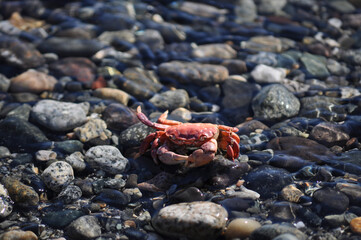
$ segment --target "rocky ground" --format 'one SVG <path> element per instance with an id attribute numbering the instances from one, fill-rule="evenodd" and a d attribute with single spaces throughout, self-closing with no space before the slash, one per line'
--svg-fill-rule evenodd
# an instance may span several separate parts
<path id="1" fill-rule="evenodd" d="M 87 0 L 81 1 L 1 0 L 0 6 L 0 239 L 120 239 L 151 240 L 174 239 L 245 239 L 304 240 L 361 239 L 361 94 L 361 1 L 357 0 L 253 0 L 145 1 Z M 184 122 L 221 124 L 239 128 L 241 155 L 234 161 L 225 158 L 225 152 L 220 150 L 213 161 L 205 166 L 190 169 L 182 165 L 156 164 L 148 152 L 138 157 L 138 149 L 143 139 L 155 130 L 139 122 L 135 111 L 138 105 L 153 122 L 167 109 L 170 119 Z M 191 153 L 190 149 L 183 149 L 179 153 Z"/>

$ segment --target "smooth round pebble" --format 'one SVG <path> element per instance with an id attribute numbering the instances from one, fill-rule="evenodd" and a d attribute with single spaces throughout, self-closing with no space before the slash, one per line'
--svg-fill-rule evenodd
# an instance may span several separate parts
<path id="1" fill-rule="evenodd" d="M 154 228 L 160 233 L 171 237 L 185 237 L 199 239 L 215 239 L 224 229 L 228 215 L 227 211 L 221 206 L 212 202 L 196 201 L 198 202 L 182 203 L 174 204 L 163 208 L 153 217 L 152 222 Z"/>
<path id="2" fill-rule="evenodd" d="M 96 169 L 100 169 L 110 174 L 115 174 L 122 173 L 127 170 L 129 164 L 128 159 L 123 156 L 120 151 L 116 147 L 107 145 L 100 146 L 96 146 L 91 148 L 86 152 L 85 157 L 86 161 L 88 162 L 90 166 Z"/>
<path id="3" fill-rule="evenodd" d="M 42 178 L 47 187 L 56 192 L 60 192 L 62 188 L 70 183 L 74 178 L 74 174 L 73 169 L 70 164 L 64 161 L 58 161 L 53 163 L 46 168 L 42 174 Z"/>
<path id="4" fill-rule="evenodd" d="M 228 224 L 225 234 L 226 239 L 240 238 L 244 238 L 249 237 L 252 232 L 256 229 L 262 226 L 261 225 L 258 221 L 252 219 L 244 218 L 237 218 L 233 220 Z"/>
<path id="5" fill-rule="evenodd" d="M 81 217 L 80 217 L 74 221 L 68 226 L 66 230 L 69 236 L 70 236 L 75 239 L 90 239 L 98 237 L 101 235 L 101 228 L 100 224 L 98 220 L 95 216 L 86 215 Z"/>
<path id="6" fill-rule="evenodd" d="M 361 236 L 361 217 L 357 217 L 353 219 L 352 219 L 350 223 L 350 227 L 352 231 L 353 232 L 357 234 L 360 234 Z"/>
<path id="7" fill-rule="evenodd" d="M 31 112 L 31 115 L 34 120 L 41 125 L 51 130 L 56 131 L 66 131 L 71 130 L 81 125 L 86 122 L 86 117 L 89 107 L 89 103 L 74 104 L 76 103 L 63 102 L 52 100 L 41 100 L 34 106 Z"/>
<path id="8" fill-rule="evenodd" d="M 20 240 L 24 239 L 29 240 L 37 240 L 38 238 L 35 233 L 34 233 L 31 231 L 15 230 L 11 230 L 11 231 L 6 232 L 0 235 L 0 239 L 3 240 Z"/>

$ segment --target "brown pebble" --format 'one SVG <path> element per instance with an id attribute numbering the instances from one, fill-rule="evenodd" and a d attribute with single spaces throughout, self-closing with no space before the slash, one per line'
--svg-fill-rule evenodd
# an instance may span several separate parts
<path id="1" fill-rule="evenodd" d="M 136 228 L 136 223 L 132 220 L 126 220 L 125 222 L 124 220 L 124 225 L 126 228 L 130 227 L 128 228 Z"/>
<path id="2" fill-rule="evenodd" d="M 283 199 L 287 201 L 296 203 L 299 202 L 300 198 L 300 197 L 304 195 L 301 190 L 300 190 L 293 185 L 289 185 L 285 187 L 281 190 L 281 195 Z"/>
<path id="3" fill-rule="evenodd" d="M 99 88 L 94 91 L 94 96 L 104 99 L 109 99 L 117 101 L 122 104 L 127 105 L 130 97 L 129 94 L 123 91 L 118 89 L 108 88 Z"/>
<path id="4" fill-rule="evenodd" d="M 8 191 L 11 198 L 15 203 L 20 205 L 21 206 L 35 206 L 38 204 L 39 200 L 39 196 L 33 188 L 24 184 L 18 180 L 14 178 L 10 177 L 5 177 L 2 181 L 3 184 Z"/>
<path id="5" fill-rule="evenodd" d="M 40 93 L 44 91 L 51 91 L 55 88 L 54 87 L 57 82 L 57 80 L 53 77 L 44 73 L 31 69 L 30 69 L 25 72 L 24 72 L 17 76 L 11 79 L 11 83 L 9 91 L 15 93 L 23 92 L 36 93 Z"/>
<path id="6" fill-rule="evenodd" d="M 360 234 L 361 236 L 361 217 L 357 217 L 353 219 L 352 219 L 350 223 L 350 227 L 352 231 L 353 232 L 357 234 Z"/>
<path id="7" fill-rule="evenodd" d="M 39 238 L 31 231 L 14 230 L 6 232 L 1 235 L 0 236 L 0 240 L 36 240 Z"/>

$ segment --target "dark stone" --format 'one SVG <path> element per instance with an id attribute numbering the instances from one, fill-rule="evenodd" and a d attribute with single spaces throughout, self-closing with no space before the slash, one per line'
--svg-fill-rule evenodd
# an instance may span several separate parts
<path id="1" fill-rule="evenodd" d="M 130 201 L 130 197 L 127 195 L 117 190 L 111 189 L 104 189 L 92 200 L 95 202 L 103 202 L 110 205 L 115 207 L 122 208 L 126 206 Z"/>
<path id="2" fill-rule="evenodd" d="M 343 193 L 339 191 L 335 190 L 331 188 L 326 187 L 316 191 L 313 195 L 313 198 L 320 204 L 321 210 L 320 208 L 320 213 L 324 215 L 335 214 L 340 214 L 344 212 L 345 212 L 349 205 L 349 198 Z"/>
<path id="3" fill-rule="evenodd" d="M 173 194 L 170 198 L 171 203 L 189 202 L 196 201 L 204 201 L 204 194 L 198 188 L 194 187 L 190 187 L 185 189 L 179 190 Z"/>
<path id="4" fill-rule="evenodd" d="M 251 171 L 248 175 L 244 177 L 246 187 L 259 193 L 262 198 L 267 198 L 272 197 L 277 195 L 280 190 L 284 187 L 292 182 L 292 179 L 288 171 L 270 166 L 266 165 L 263 165 Z"/>
<path id="5" fill-rule="evenodd" d="M 61 229 L 67 226 L 73 221 L 78 218 L 84 215 L 85 215 L 82 211 L 76 210 L 58 210 L 60 211 L 49 212 L 45 213 L 45 214 L 42 218 L 42 222 L 47 225 L 54 228 L 59 228 Z"/>
<path id="6" fill-rule="evenodd" d="M 118 103 L 113 103 L 109 105 L 108 105 L 104 111 L 103 110 L 102 117 L 103 119 L 106 123 L 108 128 L 114 130 L 122 131 L 133 125 L 139 121 L 136 116 L 135 111 L 134 111 L 122 104 Z"/>

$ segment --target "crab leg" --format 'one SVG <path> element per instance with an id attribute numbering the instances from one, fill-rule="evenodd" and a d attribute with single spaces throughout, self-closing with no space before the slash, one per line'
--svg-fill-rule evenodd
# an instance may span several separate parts
<path id="1" fill-rule="evenodd" d="M 200 149 L 195 150 L 188 158 L 188 161 L 186 162 L 186 166 L 191 167 L 197 167 L 202 166 L 207 164 L 213 160 L 217 151 L 217 142 L 215 139 L 211 139 L 211 140 L 201 145 Z"/>
<path id="2" fill-rule="evenodd" d="M 184 162 L 188 160 L 188 156 L 178 154 L 171 151 L 168 144 L 166 143 L 164 144 L 158 148 L 157 153 L 159 160 L 164 163 L 170 165 L 180 164 L 182 160 Z"/>
<path id="3" fill-rule="evenodd" d="M 159 116 L 161 117 L 159 117 L 157 122 L 162 124 L 171 125 L 178 125 L 182 124 L 181 122 L 173 120 L 168 120 L 167 118 L 168 114 L 168 110 L 166 111 L 162 114 Z"/>
<path id="4" fill-rule="evenodd" d="M 218 125 L 218 128 L 221 130 L 234 132 L 238 132 L 239 130 L 239 129 L 235 127 L 231 127 L 224 125 Z"/>
<path id="5" fill-rule="evenodd" d="M 238 135 L 233 132 L 220 131 L 221 136 L 220 141 L 220 148 L 227 151 L 227 157 L 232 160 L 234 160 L 234 158 L 238 157 L 240 151 L 239 144 L 240 140 Z"/>
<path id="6" fill-rule="evenodd" d="M 146 116 L 145 114 L 141 112 L 141 108 L 139 105 L 137 108 L 137 112 L 136 114 L 139 120 L 144 124 L 150 127 L 154 128 L 158 130 L 162 130 L 164 131 L 168 126 L 163 124 L 151 122 Z"/>

